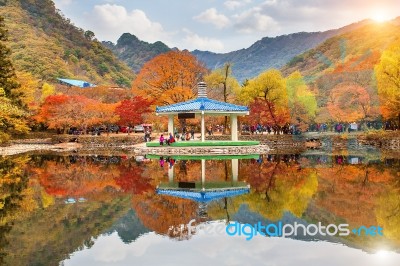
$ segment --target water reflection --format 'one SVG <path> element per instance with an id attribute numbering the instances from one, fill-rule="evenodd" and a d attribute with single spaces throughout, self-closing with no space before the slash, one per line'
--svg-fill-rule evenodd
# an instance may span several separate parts
<path id="1" fill-rule="evenodd" d="M 1 265 L 54 265 L 69 258 L 73 254 L 84 254 L 89 255 L 101 241 L 114 241 L 115 235 L 126 244 L 146 241 L 151 246 L 160 240 L 159 235 L 176 240 L 188 246 L 193 244 L 192 239 L 204 236 L 203 226 L 214 223 L 226 224 L 229 220 L 244 223 L 286 221 L 297 221 L 305 224 L 319 222 L 326 223 L 348 223 L 351 227 L 378 225 L 383 226 L 385 237 L 378 238 L 352 236 L 341 238 L 299 238 L 301 242 L 295 244 L 300 251 L 311 240 L 321 240 L 337 243 L 372 253 L 382 249 L 397 251 L 400 246 L 400 181 L 400 160 L 396 158 L 381 158 L 367 154 L 330 154 L 316 153 L 286 155 L 272 154 L 242 159 L 229 157 L 218 160 L 207 158 L 173 157 L 164 156 L 164 165 L 160 167 L 160 158 L 130 158 L 126 156 L 69 156 L 37 155 L 0 158 L 1 173 L 0 226 Z M 157 194 L 157 188 L 176 189 L 181 185 L 192 184 L 197 190 L 244 188 L 250 185 L 250 193 L 231 197 L 226 194 L 206 204 L 186 198 Z M 258 243 L 265 244 L 283 240 L 251 240 L 252 244 L 213 234 L 206 237 L 225 245 L 235 245 L 231 248 L 250 250 Z M 194 229 L 186 225 L 195 218 Z M 319 242 L 312 248 L 317 248 L 324 244 Z M 109 243 L 108 248 L 115 250 Z"/>

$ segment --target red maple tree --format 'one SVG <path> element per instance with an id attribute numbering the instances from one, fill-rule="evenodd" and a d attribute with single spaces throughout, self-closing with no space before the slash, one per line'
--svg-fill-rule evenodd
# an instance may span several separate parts
<path id="1" fill-rule="evenodd" d="M 133 126 L 136 124 L 142 124 L 144 119 L 143 116 L 151 111 L 150 106 L 152 102 L 140 96 L 137 96 L 131 99 L 121 101 L 114 112 L 120 117 L 118 124 L 122 126 L 122 125 Z"/>

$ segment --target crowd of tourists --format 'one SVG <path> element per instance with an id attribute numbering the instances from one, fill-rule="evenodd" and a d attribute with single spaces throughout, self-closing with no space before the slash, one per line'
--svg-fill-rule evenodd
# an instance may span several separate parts
<path id="1" fill-rule="evenodd" d="M 380 122 L 382 121 L 370 121 L 362 123 L 360 122 L 342 123 L 343 122 L 335 123 L 315 123 L 310 125 L 306 131 L 307 132 L 333 132 L 340 133 L 349 132 L 347 133 L 353 132 L 376 129 L 393 130 L 399 130 L 400 128 L 399 123 L 392 121 Z M 288 134 L 297 135 L 303 133 L 297 126 L 288 123 L 282 127 L 268 124 L 264 125 L 259 123 L 251 125 L 247 124 L 243 124 L 241 128 L 242 133 L 257 134 Z"/>

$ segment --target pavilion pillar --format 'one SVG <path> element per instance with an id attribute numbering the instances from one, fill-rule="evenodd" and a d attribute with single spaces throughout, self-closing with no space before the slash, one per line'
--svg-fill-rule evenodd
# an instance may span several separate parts
<path id="1" fill-rule="evenodd" d="M 232 181 L 235 183 L 239 182 L 238 181 L 238 166 L 239 164 L 238 159 L 232 159 Z"/>
<path id="2" fill-rule="evenodd" d="M 205 159 L 202 159 L 201 162 L 201 171 L 202 189 L 206 188 L 205 187 Z"/>
<path id="3" fill-rule="evenodd" d="M 171 113 L 169 116 L 168 114 L 168 134 L 170 133 L 174 134 L 174 125 L 173 121 L 174 117 Z"/>
<path id="4" fill-rule="evenodd" d="M 174 166 L 170 167 L 168 167 L 168 172 L 169 184 L 172 185 L 174 180 Z"/>
<path id="5" fill-rule="evenodd" d="M 205 122 L 204 111 L 202 111 L 201 116 L 201 141 L 204 142 L 205 140 Z"/>
<path id="6" fill-rule="evenodd" d="M 234 141 L 238 141 L 238 128 L 237 115 L 233 114 L 232 113 L 230 117 L 231 123 L 231 140 Z"/>

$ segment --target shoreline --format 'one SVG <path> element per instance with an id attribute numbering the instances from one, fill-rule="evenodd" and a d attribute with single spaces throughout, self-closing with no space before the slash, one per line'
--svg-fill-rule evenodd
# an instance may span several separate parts
<path id="1" fill-rule="evenodd" d="M 146 146 L 141 135 L 123 135 L 119 134 L 114 136 L 86 136 L 56 135 L 51 138 L 28 139 L 12 140 L 10 146 L 0 146 L 0 156 L 8 156 L 31 152 L 83 153 L 92 152 L 106 153 L 110 154 L 115 153 L 124 153 L 143 154 L 147 152 L 172 154 L 173 153 L 191 154 L 208 153 L 210 151 L 203 148 L 200 152 L 192 147 L 187 148 L 167 147 L 162 148 L 154 147 L 150 149 L 145 147 Z M 349 150 L 363 148 L 371 148 L 400 157 L 400 133 L 394 132 L 382 136 L 378 134 L 369 134 L 364 132 L 360 134 L 350 134 L 346 135 L 309 133 L 300 136 L 290 135 L 243 135 L 239 138 L 246 140 L 259 140 L 263 145 L 268 147 L 268 152 L 288 153 L 300 153 L 311 149 L 315 149 L 324 152 L 339 152 L 342 150 Z M 210 140 L 217 139 L 226 139 L 230 136 L 215 135 L 205 138 Z M 242 152 L 230 148 L 224 153 L 235 152 Z M 211 147 L 213 153 L 222 147 Z M 256 150 L 263 153 L 267 152 L 266 148 Z M 76 142 L 71 142 L 72 138 Z"/>

